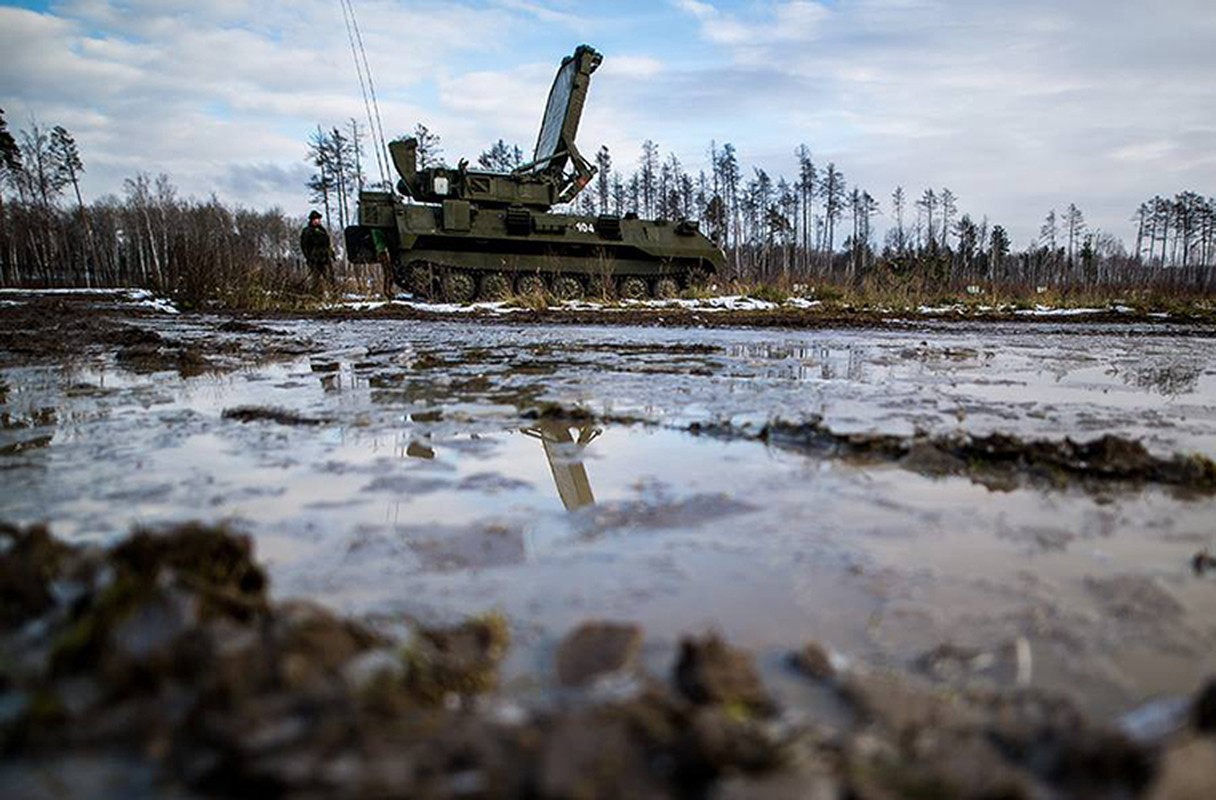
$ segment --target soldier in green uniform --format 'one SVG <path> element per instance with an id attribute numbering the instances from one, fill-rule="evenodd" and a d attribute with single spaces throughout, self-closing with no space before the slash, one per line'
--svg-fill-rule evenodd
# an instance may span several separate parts
<path id="1" fill-rule="evenodd" d="M 321 214 L 314 209 L 309 215 L 307 225 L 302 231 L 300 237 L 300 246 L 309 269 L 310 281 L 315 291 L 321 294 L 328 292 L 333 286 L 333 261 L 334 255 L 328 232 L 321 222 Z"/>
<path id="2" fill-rule="evenodd" d="M 372 228 L 372 238 L 377 260 L 381 265 L 383 282 L 382 289 L 385 300 L 392 301 L 396 295 L 391 255 L 388 241 L 382 230 L 378 228 Z"/>

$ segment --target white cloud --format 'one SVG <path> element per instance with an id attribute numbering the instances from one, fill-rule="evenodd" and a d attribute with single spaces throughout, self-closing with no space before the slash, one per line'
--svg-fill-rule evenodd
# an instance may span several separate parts
<path id="1" fill-rule="evenodd" d="M 587 154 L 608 143 L 618 166 L 632 166 L 641 140 L 652 138 L 695 171 L 710 140 L 734 142 L 744 165 L 794 175 L 793 148 L 806 142 L 820 163 L 835 162 L 848 178 L 882 199 L 899 183 L 911 194 L 947 185 L 960 196 L 961 208 L 1009 226 L 1022 243 L 1048 209 L 1077 202 L 1093 224 L 1127 235 L 1127 216 L 1144 197 L 1188 189 L 1216 195 L 1216 112 L 1208 88 L 1216 83 L 1216 2 L 1177 0 L 1152 5 L 1091 0 L 978 3 L 961 0 L 809 0 L 628 2 L 595 8 L 572 0 L 362 0 L 355 4 L 387 135 L 409 131 L 419 120 L 441 134 L 448 159 L 472 158 L 500 137 L 530 150 L 556 64 L 580 40 L 599 45 L 608 57 L 595 76 L 578 143 Z M 61 0 L 46 14 L 0 5 L 0 103 L 12 128 L 21 129 L 33 114 L 46 125 L 63 124 L 76 135 L 88 170 L 84 187 L 91 196 L 116 191 L 134 171 L 168 172 L 185 194 L 220 196 L 249 206 L 303 203 L 302 168 L 308 130 L 365 117 L 340 5 L 326 0 L 252 4 L 236 0 Z"/>
<path id="2" fill-rule="evenodd" d="M 1111 3 L 1083 0 L 1063 5 L 1042 0 L 1013 4 L 863 0 L 826 9 L 801 8 L 801 3 L 769 3 L 731 14 L 708 2 L 679 2 L 708 44 L 719 48 L 736 73 L 761 70 L 793 106 L 764 115 L 765 121 L 782 121 L 780 137 L 785 142 L 807 141 L 824 159 L 831 158 L 854 180 L 878 195 L 894 187 L 950 186 L 976 214 L 990 213 L 1026 239 L 1050 206 L 1078 205 L 1106 209 L 1090 221 L 1125 235 L 1134 205 L 1161 189 L 1161 170 L 1170 169 L 1188 183 L 1165 190 L 1216 193 L 1216 176 L 1209 158 L 1216 135 L 1216 111 L 1207 88 L 1216 83 L 1216 5 L 1200 0 L 1179 0 L 1162 4 Z M 775 28 L 812 31 L 813 43 L 771 34 Z M 815 87 L 815 103 L 796 101 L 798 87 Z M 777 136 L 754 142 L 762 149 L 775 145 Z M 806 25 L 782 23 L 806 15 Z"/>

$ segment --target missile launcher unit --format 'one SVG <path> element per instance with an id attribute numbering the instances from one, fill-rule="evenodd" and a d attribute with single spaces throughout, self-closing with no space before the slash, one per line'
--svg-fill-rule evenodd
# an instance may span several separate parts
<path id="1" fill-rule="evenodd" d="M 574 144 L 592 74 L 602 61 L 599 53 L 584 44 L 562 61 L 550 92 L 532 160 L 507 173 L 469 169 L 467 165 L 418 167 L 417 141 L 407 138 L 389 143 L 391 160 L 398 175 L 397 192 L 365 191 L 360 194 L 358 223 L 344 230 L 348 258 L 354 262 L 380 262 L 390 269 L 397 285 L 419 297 L 457 302 L 545 292 L 562 299 L 609 293 L 628 298 L 675 296 L 682 289 L 705 281 L 724 266 L 724 254 L 691 220 L 640 220 L 636 214 L 586 216 L 552 210 L 573 201 L 597 173 Z"/>

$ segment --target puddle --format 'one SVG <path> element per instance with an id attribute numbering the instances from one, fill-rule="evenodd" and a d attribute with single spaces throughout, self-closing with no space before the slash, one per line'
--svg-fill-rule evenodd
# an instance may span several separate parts
<path id="1" fill-rule="evenodd" d="M 1216 367 L 1207 342 L 1182 336 L 1129 337 L 1126 329 L 1059 332 L 1049 326 L 981 327 L 971 330 L 780 332 L 586 328 L 535 328 L 398 321 L 244 322 L 224 335 L 259 336 L 272 329 L 314 346 L 306 355 L 187 378 L 172 362 L 130 372 L 109 353 L 65 363 L 5 368 L 0 375 L 0 469 L 4 519 L 15 523 L 48 521 L 57 535 L 76 541 L 111 541 L 134 526 L 192 519 L 227 520 L 253 537 L 277 598 L 309 598 L 383 624 L 403 618 L 440 623 L 498 608 L 517 634 L 506 675 L 520 685 L 551 656 L 556 639 L 588 617 L 638 621 L 650 648 L 711 627 L 773 662 L 813 638 L 855 658 L 903 667 L 942 643 L 997 650 L 1023 638 L 1031 648 L 1033 685 L 1066 691 L 1106 717 L 1155 694 L 1188 692 L 1216 667 L 1216 579 L 1191 570 L 1194 553 L 1216 543 L 1214 499 L 1184 499 L 1155 486 L 1101 496 L 1029 486 L 995 493 L 960 476 L 934 478 L 899 468 L 776 449 L 759 442 L 693 436 L 681 430 L 694 422 L 743 426 L 818 419 L 834 433 L 1014 435 L 1038 439 L 1128 437 L 1164 458 L 1191 451 L 1216 456 Z M 186 347 L 215 333 L 217 323 L 179 317 L 141 322 Z M 589 412 L 576 420 L 521 413 L 548 403 Z"/>

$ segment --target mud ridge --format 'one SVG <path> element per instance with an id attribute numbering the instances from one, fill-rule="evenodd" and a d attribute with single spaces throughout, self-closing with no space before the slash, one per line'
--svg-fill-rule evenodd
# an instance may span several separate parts
<path id="1" fill-rule="evenodd" d="M 333 422 L 328 418 L 308 417 L 284 408 L 265 406 L 244 405 L 225 409 L 220 413 L 223 419 L 245 423 L 250 422 L 271 422 L 288 426 L 318 426 Z"/>
<path id="2" fill-rule="evenodd" d="M 1137 486 L 1156 484 L 1205 495 L 1216 493 L 1216 463 L 1201 454 L 1177 454 L 1168 459 L 1154 456 L 1138 441 L 1108 434 L 1088 442 L 1035 440 L 999 433 L 981 436 L 963 434 L 898 436 L 889 434 L 835 433 L 818 419 L 802 423 L 775 421 L 758 428 L 715 423 L 692 423 L 687 430 L 697 435 L 756 440 L 777 447 L 826 457 L 847 459 L 866 464 L 889 462 L 928 476 L 964 476 L 991 489 L 1008 491 L 1026 485 L 1062 489 L 1073 485 L 1091 491 L 1101 491 L 1115 485 Z"/>

